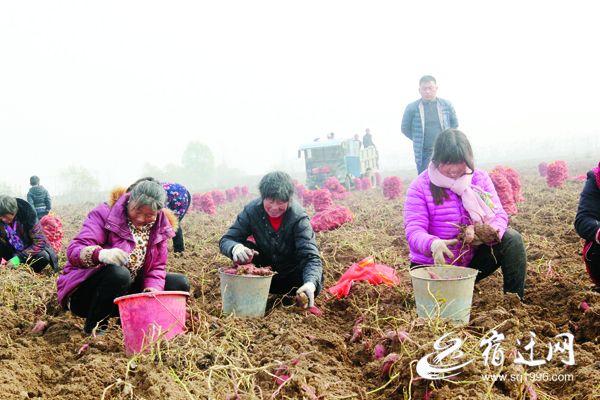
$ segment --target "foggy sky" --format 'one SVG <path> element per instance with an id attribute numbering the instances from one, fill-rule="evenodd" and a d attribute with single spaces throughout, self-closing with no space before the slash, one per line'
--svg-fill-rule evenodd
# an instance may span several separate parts
<path id="1" fill-rule="evenodd" d="M 0 6 L 0 134 L 2 138 L 2 181 L 26 191 L 30 174 L 38 174 L 50 190 L 61 168 L 80 164 L 95 173 L 104 187 L 129 183 L 140 175 L 142 164 L 179 163 L 185 145 L 193 139 L 208 144 L 218 161 L 257 175 L 273 168 L 302 169 L 302 160 L 297 159 L 297 146 L 333 131 L 339 137 L 349 137 L 370 128 L 381 151 L 384 169 L 413 168 L 412 143 L 399 132 L 404 106 L 418 98 L 418 78 L 426 73 L 436 76 L 439 86 L 438 96 L 453 102 L 461 128 L 473 142 L 476 155 L 483 161 L 560 151 L 574 154 L 600 148 L 598 122 L 598 7 L 590 2 L 363 1 L 290 1 L 206 2 L 107 1 L 99 2 L 67 1 L 3 1 Z"/>

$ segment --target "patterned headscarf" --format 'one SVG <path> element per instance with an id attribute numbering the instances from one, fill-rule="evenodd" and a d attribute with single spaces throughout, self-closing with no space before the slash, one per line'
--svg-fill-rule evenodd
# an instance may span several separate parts
<path id="1" fill-rule="evenodd" d="M 22 240 L 19 236 L 17 232 L 17 222 L 16 220 L 11 224 L 3 224 L 6 232 L 8 241 L 13 248 L 14 248 L 16 252 L 21 252 L 24 248 L 24 244 Z"/>

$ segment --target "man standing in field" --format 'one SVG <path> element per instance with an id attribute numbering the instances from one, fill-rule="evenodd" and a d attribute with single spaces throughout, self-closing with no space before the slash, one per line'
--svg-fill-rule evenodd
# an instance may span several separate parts
<path id="1" fill-rule="evenodd" d="M 403 134 L 413 141 L 413 147 L 418 174 L 427 169 L 433 150 L 433 145 L 438 135 L 447 128 L 458 128 L 458 122 L 455 111 L 452 105 L 449 101 L 437 97 L 437 84 L 435 78 L 429 75 L 424 75 L 419 82 L 419 92 L 422 98 L 410 104 L 405 109 L 402 121 L 401 130 Z"/>

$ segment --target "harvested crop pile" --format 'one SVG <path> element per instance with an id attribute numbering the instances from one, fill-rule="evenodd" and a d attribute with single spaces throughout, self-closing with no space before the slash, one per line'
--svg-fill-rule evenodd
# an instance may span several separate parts
<path id="1" fill-rule="evenodd" d="M 227 202 L 232 202 L 236 200 L 237 198 L 238 197 L 236 192 L 235 189 L 231 188 L 230 189 L 226 189 L 225 193 L 226 195 Z"/>
<path id="2" fill-rule="evenodd" d="M 329 177 L 325 182 L 324 186 L 331 192 L 332 198 L 336 200 L 340 200 L 346 198 L 349 193 L 343 185 L 339 181 L 336 177 Z"/>
<path id="3" fill-rule="evenodd" d="M 304 207 L 308 207 L 312 205 L 315 191 L 313 190 L 307 189 L 302 192 L 302 202 Z"/>
<path id="4" fill-rule="evenodd" d="M 383 181 L 383 193 L 385 198 L 389 200 L 397 199 L 401 196 L 402 188 L 402 181 L 399 177 L 395 176 L 386 177 Z"/>
<path id="5" fill-rule="evenodd" d="M 509 180 L 504 174 L 500 173 L 490 173 L 490 177 L 493 183 L 503 208 L 508 214 L 512 215 L 516 215 L 518 212 L 516 204 L 512 186 Z"/>
<path id="6" fill-rule="evenodd" d="M 212 215 L 216 214 L 216 210 L 212 195 L 209 191 L 208 193 L 202 194 L 199 199 L 199 207 L 201 211 L 207 214 Z"/>
<path id="7" fill-rule="evenodd" d="M 504 166 L 496 166 L 492 171 L 492 173 L 497 172 L 503 174 L 507 178 L 511 185 L 513 194 L 514 202 L 517 203 L 524 201 L 524 198 L 522 194 L 522 186 L 520 176 L 517 171 L 512 168 Z"/>
<path id="8" fill-rule="evenodd" d="M 328 178 L 327 178 L 324 184 L 325 188 L 326 188 L 331 192 L 333 193 L 338 192 L 346 192 L 346 188 L 340 183 L 337 177 L 333 176 Z"/>
<path id="9" fill-rule="evenodd" d="M 322 167 L 318 167 L 314 168 L 311 170 L 312 174 L 326 174 L 330 173 L 331 169 L 329 166 L 324 166 Z"/>
<path id="10" fill-rule="evenodd" d="M 542 162 L 538 164 L 538 171 L 540 176 L 545 177 L 547 176 L 548 165 L 546 162 Z"/>
<path id="11" fill-rule="evenodd" d="M 214 202 L 215 206 L 219 206 L 225 203 L 226 202 L 226 198 L 224 193 L 220 190 L 212 190 L 214 191 L 210 192 Z"/>
<path id="12" fill-rule="evenodd" d="M 343 206 L 332 205 L 326 209 L 315 214 L 311 219 L 311 225 L 315 232 L 327 231 L 335 229 L 348 222 L 351 222 L 353 218 L 352 214 L 348 208 Z"/>
<path id="13" fill-rule="evenodd" d="M 319 189 L 312 192 L 312 203 L 314 208 L 316 212 L 320 212 L 330 207 L 333 203 L 331 193 L 328 189 Z"/>
<path id="14" fill-rule="evenodd" d="M 495 187 L 503 207 L 506 212 L 511 215 L 516 215 L 518 211 L 517 208 L 517 203 L 521 202 L 525 199 L 522 194 L 522 188 L 519 174 L 513 168 L 502 166 L 497 166 L 490 172 L 490 176 Z"/>
<path id="15" fill-rule="evenodd" d="M 243 197 L 247 197 L 249 194 L 249 190 L 248 186 L 245 185 L 241 187 L 241 196 Z"/>
<path id="16" fill-rule="evenodd" d="M 372 188 L 372 184 L 371 179 L 370 177 L 365 177 L 361 178 L 362 183 L 361 184 L 362 190 L 368 190 Z"/>
<path id="17" fill-rule="evenodd" d="M 239 265 L 232 267 L 223 270 L 224 273 L 239 275 L 267 276 L 273 275 L 274 273 L 270 267 L 256 267 L 254 264 L 251 263 L 247 264 Z"/>
<path id="18" fill-rule="evenodd" d="M 403 226 L 402 203 L 386 200 L 379 191 L 351 192 L 350 196 L 338 203 L 352 210 L 353 222 L 335 230 L 315 235 L 324 267 L 324 288 L 314 301 L 324 313 L 321 317 L 271 296 L 264 318 L 243 319 L 222 315 L 220 280 L 214 266 L 230 266 L 231 262 L 219 253 L 217 242 L 241 210 L 241 203 L 229 203 L 220 207 L 217 216 L 191 212 L 185 218 L 186 251 L 183 257 L 169 254 L 168 271 L 184 273 L 190 280 L 188 332 L 169 342 L 163 342 L 149 353 L 129 358 L 124 354 L 122 331 L 114 319 L 105 335 L 95 338 L 82 334 L 83 319 L 64 311 L 56 302 L 56 275 L 30 273 L 30 269 L 0 269 L 0 387 L 1 399 L 123 400 L 128 399 L 240 399 L 359 399 L 368 400 L 409 399 L 530 400 L 534 394 L 539 400 L 585 400 L 594 398 L 600 386 L 598 363 L 600 359 L 600 295 L 588 277 L 580 255 L 581 245 L 572 225 L 582 184 L 567 180 L 562 190 L 549 190 L 537 174 L 537 163 L 519 169 L 527 202 L 519 205 L 519 214 L 512 217 L 510 225 L 522 234 L 527 254 L 527 280 L 523 303 L 513 295 L 503 293 L 503 275 L 500 269 L 474 285 L 470 324 L 458 328 L 439 319 L 418 319 L 408 266 L 410 261 Z M 339 299 L 326 291 L 338 281 L 350 265 L 368 254 L 375 254 L 377 261 L 394 269 L 400 282 L 393 287 L 354 280 L 348 295 Z M 91 205 L 55 205 L 63 223 L 65 244 L 78 233 Z M 425 357 L 437 369 L 473 361 L 450 379 L 429 380 L 419 375 L 416 364 Z M 549 345 L 557 345 L 557 335 L 572 333 L 575 365 L 562 364 L 569 352 L 556 350 L 548 362 Z M 492 329 L 505 336 L 489 353 L 487 365 L 481 340 L 488 338 Z M 533 367 L 516 363 L 517 351 L 525 359 L 545 360 L 545 364 Z M 454 340 L 461 339 L 460 348 L 436 359 Z M 491 365 L 497 351 L 505 356 L 500 366 Z M 580 172 L 589 168 L 589 159 L 586 164 L 568 166 Z M 499 374 L 507 379 L 492 381 L 488 377 Z M 449 332 L 449 336 L 435 348 L 436 341 Z M 510 374 L 523 380 L 511 382 Z M 64 246 L 58 257 L 65 260 Z M 536 334 L 534 347 L 529 332 Z"/>
<path id="19" fill-rule="evenodd" d="M 363 190 L 363 182 L 361 178 L 353 178 L 353 182 L 355 190 L 359 190 L 357 191 Z"/>
<path id="20" fill-rule="evenodd" d="M 202 194 L 200 193 L 196 193 L 192 194 L 192 202 L 190 206 L 191 210 L 194 211 L 202 211 L 200 206 Z"/>
<path id="21" fill-rule="evenodd" d="M 57 254 L 59 252 L 62 246 L 62 240 L 64 235 L 62 223 L 60 219 L 56 216 L 52 214 L 48 214 L 40 219 L 40 223 L 47 238 L 51 246 Z"/>
<path id="22" fill-rule="evenodd" d="M 546 179 L 549 187 L 558 188 L 562 187 L 564 183 L 568 178 L 568 167 L 566 162 L 561 160 L 557 160 L 549 164 L 547 170 L 547 174 Z"/>

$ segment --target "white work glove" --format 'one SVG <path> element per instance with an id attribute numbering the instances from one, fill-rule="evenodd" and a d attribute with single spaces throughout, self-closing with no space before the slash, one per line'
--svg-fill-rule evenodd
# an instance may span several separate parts
<path id="1" fill-rule="evenodd" d="M 234 262 L 238 264 L 246 264 L 251 262 L 255 254 L 258 254 L 258 252 L 247 247 L 240 243 L 238 243 L 233 247 L 232 252 L 232 258 Z"/>
<path id="2" fill-rule="evenodd" d="M 99 252 L 98 258 L 101 263 L 106 264 L 111 264 L 119 266 L 124 266 L 128 263 L 129 259 L 129 254 L 123 250 L 118 248 L 113 248 L 109 249 L 104 249 Z"/>
<path id="3" fill-rule="evenodd" d="M 314 299 L 316 288 L 315 284 L 311 282 L 307 282 L 302 285 L 298 290 L 297 288 L 296 294 L 298 295 L 301 293 L 305 293 L 308 298 L 308 306 L 309 308 L 314 306 Z"/>
<path id="4" fill-rule="evenodd" d="M 431 250 L 435 265 L 442 265 L 447 264 L 444 256 L 451 258 L 454 256 L 453 252 L 447 246 L 453 245 L 457 243 L 457 239 L 447 240 L 437 239 L 432 242 L 431 246 Z"/>

